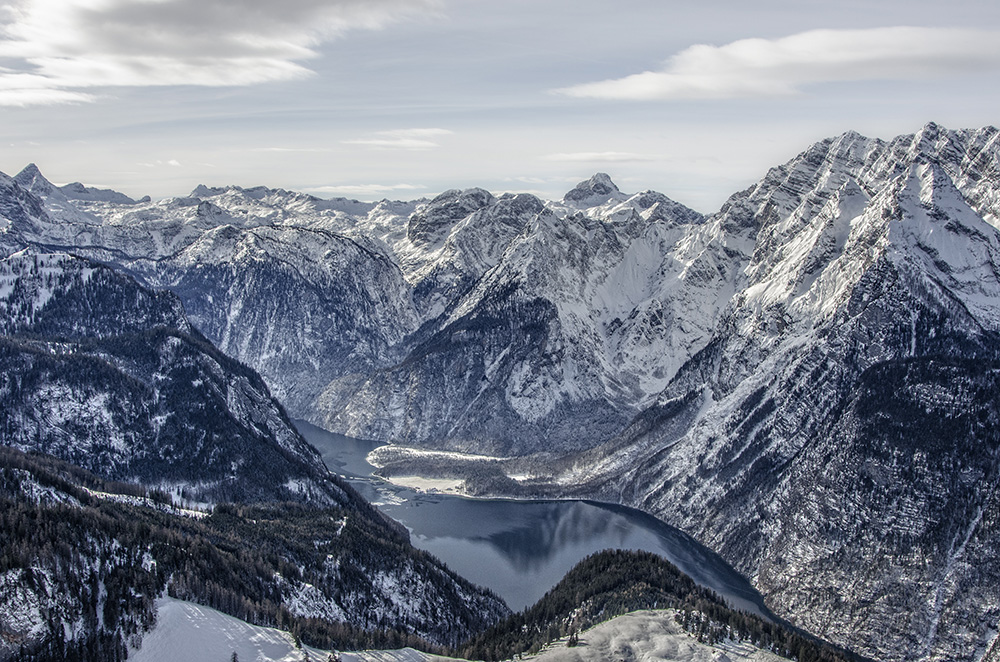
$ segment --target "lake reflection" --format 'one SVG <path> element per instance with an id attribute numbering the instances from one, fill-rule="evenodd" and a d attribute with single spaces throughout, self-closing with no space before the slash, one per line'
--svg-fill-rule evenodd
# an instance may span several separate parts
<path id="1" fill-rule="evenodd" d="M 342 437 L 299 421 L 295 423 L 309 442 L 318 448 L 330 468 L 345 475 L 363 496 L 409 529 L 414 546 L 434 554 L 460 575 L 499 594 L 516 611 L 535 603 L 582 559 L 591 554 L 608 548 L 652 551 L 668 559 L 697 582 L 714 590 L 735 606 L 769 616 L 758 593 L 721 558 L 680 531 L 635 509 L 583 501 L 531 501 L 470 499 L 446 495 L 421 493 L 368 478 L 373 468 L 362 458 L 378 444 Z"/>

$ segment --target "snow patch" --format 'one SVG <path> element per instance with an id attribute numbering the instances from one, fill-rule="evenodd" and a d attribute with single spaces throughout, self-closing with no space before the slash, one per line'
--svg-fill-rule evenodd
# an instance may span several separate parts
<path id="1" fill-rule="evenodd" d="M 609 620 L 579 634 L 579 645 L 567 648 L 567 637 L 552 643 L 536 655 L 522 658 L 535 662 L 603 662 L 609 660 L 629 660 L 635 662 L 649 662 L 669 660 L 675 662 L 779 662 L 785 659 L 746 643 L 727 641 L 713 646 L 698 642 L 696 638 L 681 628 L 675 619 L 676 610 L 650 610 L 634 612 Z"/>
<path id="2" fill-rule="evenodd" d="M 292 634 L 280 630 L 251 625 L 241 620 L 210 608 L 173 598 L 158 599 L 156 627 L 143 638 L 139 649 L 129 649 L 128 659 L 133 662 L 212 662 L 229 661 L 234 651 L 241 660 L 249 662 L 301 662 L 306 652 L 312 660 L 326 660 L 331 652 L 307 647 L 297 648 Z"/>
<path id="3" fill-rule="evenodd" d="M 426 478 L 414 475 L 412 476 L 391 476 L 385 477 L 386 481 L 394 485 L 426 493 L 464 494 L 465 479 L 437 478 Z"/>

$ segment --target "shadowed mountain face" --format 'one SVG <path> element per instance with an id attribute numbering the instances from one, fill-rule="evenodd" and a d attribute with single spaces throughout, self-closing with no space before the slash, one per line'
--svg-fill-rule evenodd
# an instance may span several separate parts
<path id="1" fill-rule="evenodd" d="M 21 254 L 0 261 L 2 386 L 6 404 L 1 415 L 4 443 L 21 449 L 49 453 L 110 478 L 162 486 L 196 501 L 312 500 L 321 503 L 347 503 L 343 487 L 329 480 L 319 455 L 299 437 L 261 379 L 249 369 L 223 355 L 190 326 L 179 300 L 172 294 L 147 290 L 130 278 L 99 264 L 65 255 Z"/>
<path id="2" fill-rule="evenodd" d="M 997 383 L 1000 323 L 1000 146 L 996 128 L 950 131 L 931 124 L 887 143 L 851 133 L 817 143 L 705 218 L 655 192 L 625 194 L 605 175 L 596 175 L 556 202 L 471 189 L 411 203 L 324 201 L 283 191 L 198 188 L 190 198 L 125 204 L 104 193 L 83 201 L 49 191 L 39 173 L 17 178 L 44 199 L 5 179 L 1 244 L 8 252 L 27 245 L 76 251 L 120 266 L 180 296 L 194 324 L 212 341 L 258 371 L 295 415 L 354 436 L 420 447 L 505 455 L 555 454 L 563 461 L 544 468 L 561 490 L 640 506 L 695 535 L 748 575 L 778 612 L 827 637 L 880 659 L 976 659 L 1000 624 L 1000 596 L 996 588 L 998 442 Z"/>
<path id="3" fill-rule="evenodd" d="M 0 498 L 4 535 L 0 547 L 0 659 L 122 659 L 125 640 L 134 646 L 153 623 L 153 601 L 165 592 L 218 607 L 260 624 L 294 626 L 319 636 L 353 637 L 357 641 L 379 641 L 391 629 L 441 644 L 456 644 L 509 612 L 500 599 L 458 578 L 435 559 L 410 547 L 406 531 L 373 508 L 342 480 L 328 472 L 317 451 L 294 430 L 283 408 L 254 371 L 221 353 L 191 326 L 176 295 L 143 287 L 131 277 L 90 260 L 66 255 L 22 252 L 0 260 L 0 441 Z M 201 508 L 196 513 L 169 505 L 172 499 Z M 251 504 L 244 507 L 210 505 L 221 502 Z"/>

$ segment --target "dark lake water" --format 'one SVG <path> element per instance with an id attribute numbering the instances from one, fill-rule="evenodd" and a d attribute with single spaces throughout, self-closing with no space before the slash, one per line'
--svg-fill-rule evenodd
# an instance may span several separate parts
<path id="1" fill-rule="evenodd" d="M 299 431 L 314 445 L 330 469 L 346 477 L 366 498 L 410 530 L 413 545 L 434 554 L 460 575 L 499 594 L 516 611 L 535 603 L 577 563 L 590 554 L 609 548 L 651 551 L 665 557 L 700 584 L 713 589 L 735 607 L 771 617 L 760 596 L 745 579 L 718 556 L 677 529 L 635 509 L 586 501 L 539 501 L 472 499 L 449 495 L 428 494 L 389 484 L 370 476 L 373 469 L 363 458 L 379 444 L 334 434 L 301 421 L 295 421 Z"/>

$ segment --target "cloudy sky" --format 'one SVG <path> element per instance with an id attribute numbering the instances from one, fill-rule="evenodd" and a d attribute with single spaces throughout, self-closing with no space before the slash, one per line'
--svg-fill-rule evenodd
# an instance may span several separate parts
<path id="1" fill-rule="evenodd" d="M 480 186 L 495 191 L 529 191 L 553 198 L 596 171 L 608 172 L 626 192 L 654 188 L 703 212 L 715 211 L 727 197 L 817 140 L 852 129 L 883 138 L 912 132 L 932 120 L 951 128 L 1000 125 L 1000 4 L 992 0 L 743 1 L 717 0 L 39 0 L 0 0 L 0 170 L 12 175 L 33 161 L 56 183 L 76 181 L 157 197 L 186 194 L 199 183 L 279 186 L 331 197 L 414 199 L 457 187 Z"/>

